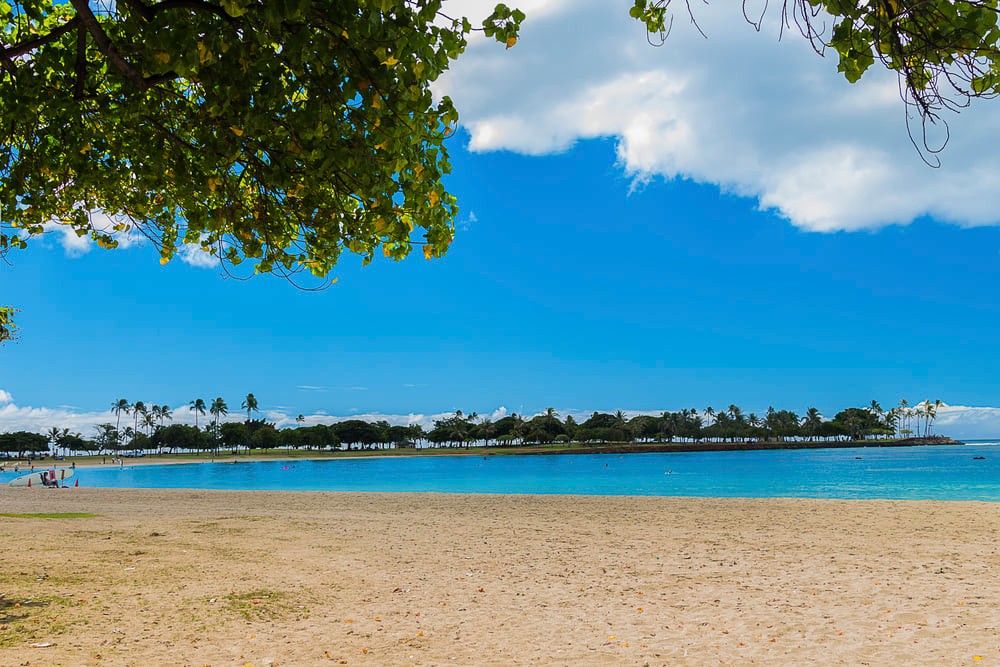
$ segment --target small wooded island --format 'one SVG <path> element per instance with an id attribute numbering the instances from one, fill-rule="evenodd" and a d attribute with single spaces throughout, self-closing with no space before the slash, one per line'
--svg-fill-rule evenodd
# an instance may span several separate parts
<path id="1" fill-rule="evenodd" d="M 189 457 L 248 454 L 276 457 L 455 453 L 504 454 L 676 452 L 937 445 L 962 443 L 940 435 L 932 435 L 931 428 L 941 402 L 924 401 L 911 407 L 906 401 L 885 412 L 876 401 L 863 408 L 846 408 L 828 420 L 814 407 L 801 417 L 792 411 L 769 408 L 762 418 L 731 404 L 725 411 L 686 409 L 658 414 L 595 413 L 579 423 L 571 414 L 563 418 L 552 408 L 529 418 L 514 414 L 493 420 L 460 411 L 435 421 L 429 431 L 419 424 L 391 425 L 387 422 L 349 419 L 327 424 L 306 424 L 314 419 L 299 415 L 294 424 L 283 428 L 265 419 L 253 418 L 259 404 L 252 393 L 241 402 L 247 419 L 239 421 L 223 421 L 229 409 L 222 397 L 207 405 L 203 399 L 192 400 L 188 408 L 196 424 L 165 424 L 173 418 L 170 408 L 119 399 L 110 408 L 117 423 L 99 424 L 92 438 L 56 426 L 44 434 L 26 432 L 0 433 L 0 454 L 20 456 L 113 455 L 131 456 L 162 455 Z M 198 423 L 208 411 L 213 418 Z"/>

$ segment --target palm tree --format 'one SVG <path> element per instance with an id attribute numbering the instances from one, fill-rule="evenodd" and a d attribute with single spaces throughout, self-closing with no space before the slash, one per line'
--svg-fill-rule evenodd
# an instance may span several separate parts
<path id="1" fill-rule="evenodd" d="M 162 427 L 164 420 L 172 420 L 172 412 L 167 405 L 161 405 L 159 413 L 160 424 Z"/>
<path id="2" fill-rule="evenodd" d="M 112 410 L 116 415 L 116 423 L 115 427 L 116 439 L 116 444 L 121 444 L 117 440 L 118 435 L 120 432 L 120 416 L 121 412 L 130 413 L 132 406 L 127 399 L 122 398 L 112 403 Z"/>
<path id="3" fill-rule="evenodd" d="M 195 413 L 196 421 L 196 428 L 198 428 L 198 419 L 199 415 L 206 415 L 206 405 L 203 399 L 199 398 L 190 402 L 189 409 Z"/>
<path id="4" fill-rule="evenodd" d="M 213 401 L 209 409 L 209 411 L 214 417 L 216 427 L 217 429 L 220 417 L 228 414 L 228 407 L 225 401 L 220 397 L 216 397 Z"/>
<path id="5" fill-rule="evenodd" d="M 943 403 L 940 399 L 936 399 L 934 403 L 929 406 L 929 414 L 928 435 L 931 426 L 936 418 L 937 413 L 939 409 L 943 404 Z"/>
<path id="6" fill-rule="evenodd" d="M 219 426 L 220 417 L 228 414 L 228 407 L 225 401 L 220 397 L 216 397 L 212 402 L 209 411 L 214 416 L 214 435 L 216 442 L 216 448 L 218 448 Z"/>
<path id="7" fill-rule="evenodd" d="M 810 407 L 802 421 L 802 426 L 804 430 L 810 437 L 814 437 L 817 430 L 822 422 L 822 418 L 820 413 L 816 407 Z"/>
<path id="8" fill-rule="evenodd" d="M 67 428 L 60 429 L 56 427 L 53 427 L 45 434 L 53 446 L 53 453 L 58 455 L 59 441 L 70 434 L 70 430 Z"/>
<path id="9" fill-rule="evenodd" d="M 247 410 L 247 422 L 251 421 L 251 416 L 252 412 L 259 411 L 258 406 L 258 402 L 253 393 L 249 393 L 241 404 L 241 408 Z"/>
<path id="10" fill-rule="evenodd" d="M 126 426 L 123 433 L 126 441 L 131 442 L 134 438 L 136 433 L 133 427 Z M 120 445 L 118 449 L 121 449 Z"/>
<path id="11" fill-rule="evenodd" d="M 154 425 L 155 426 L 157 419 L 156 413 L 151 411 L 151 412 L 143 415 L 143 424 L 147 429 L 147 434 L 151 436 Z M 158 406 L 152 406 L 155 408 Z"/>
<path id="12" fill-rule="evenodd" d="M 134 433 L 138 431 L 138 425 L 139 415 L 145 416 L 147 413 L 147 408 L 142 401 L 137 401 L 132 407 L 132 411 L 134 419 L 133 432 Z"/>
<path id="13" fill-rule="evenodd" d="M 513 425 L 510 434 L 515 440 L 523 440 L 526 431 L 527 423 L 522 416 L 516 413 L 512 414 Z"/>
<path id="14" fill-rule="evenodd" d="M 53 451 L 56 451 L 56 444 L 62 432 L 58 427 L 52 427 L 45 435 L 53 446 Z"/>
<path id="15" fill-rule="evenodd" d="M 915 435 L 920 438 L 921 434 L 921 420 L 925 418 L 926 414 L 927 402 L 925 401 L 917 404 L 913 409 L 912 414 L 916 419 L 916 426 Z"/>

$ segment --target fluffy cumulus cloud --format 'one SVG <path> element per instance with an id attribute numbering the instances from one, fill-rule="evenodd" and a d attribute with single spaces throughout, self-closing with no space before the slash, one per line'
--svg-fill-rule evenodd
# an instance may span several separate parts
<path id="1" fill-rule="evenodd" d="M 72 406 L 46 407 L 24 406 L 16 404 L 9 392 L 0 389 L 0 432 L 25 431 L 44 433 L 53 427 L 64 428 L 81 434 L 85 437 L 94 437 L 97 425 L 106 423 L 115 424 L 119 418 L 111 409 L 100 411 L 82 411 Z M 166 424 L 176 423 L 194 425 L 196 420 L 194 413 L 189 408 L 187 403 L 170 408 L 173 417 Z M 222 421 L 242 421 L 245 417 L 238 411 L 223 418 Z M 122 428 L 132 425 L 132 416 L 123 412 L 120 416 Z M 198 424 L 205 425 L 205 417 L 199 417 Z"/>
<path id="2" fill-rule="evenodd" d="M 114 418 L 110 413 L 92 412 L 79 412 L 71 409 L 24 406 L 19 406 L 11 401 L 0 405 L 0 432 L 25 431 L 43 433 L 54 427 L 67 428 L 74 432 L 79 432 L 87 436 L 92 436 L 97 423 L 114 422 Z"/>
<path id="3" fill-rule="evenodd" d="M 943 405 L 938 409 L 933 428 L 934 432 L 942 433 L 958 439 L 985 439 L 996 438 L 1000 431 L 1000 408 L 992 407 L 977 407 L 950 405 Z"/>
<path id="4" fill-rule="evenodd" d="M 659 49 L 648 45 L 642 26 L 628 16 L 628 0 L 579 0 L 575 2 L 532 0 L 519 44 L 509 50 L 483 39 L 475 40 L 459 61 L 437 84 L 437 93 L 451 95 L 471 136 L 472 151 L 509 150 L 531 155 L 565 151 L 580 139 L 615 137 L 621 168 L 639 182 L 656 177 L 683 178 L 718 186 L 723 191 L 757 199 L 761 208 L 772 210 L 803 229 L 824 232 L 906 224 L 923 215 L 965 226 L 1000 223 L 1000 154 L 984 149 L 983 138 L 1000 134 L 1000 117 L 987 100 L 958 115 L 946 114 L 951 136 L 940 170 L 927 167 L 911 142 L 895 76 L 874 67 L 859 84 L 849 85 L 838 72 L 835 53 L 819 58 L 793 28 L 778 40 L 779 15 L 769 8 L 761 35 L 745 22 L 738 3 L 691 4 L 707 40 L 689 23 L 682 3 L 667 43 Z M 477 18 L 488 15 L 490 2 L 453 0 L 447 11 Z M 941 129 L 931 132 L 931 143 L 941 141 Z M 911 122 L 919 134 L 919 119 Z"/>

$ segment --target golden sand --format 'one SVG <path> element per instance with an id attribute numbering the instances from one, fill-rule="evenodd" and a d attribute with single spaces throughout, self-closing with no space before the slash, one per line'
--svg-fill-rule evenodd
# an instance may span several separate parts
<path id="1" fill-rule="evenodd" d="M 94 518 L 0 518 L 0 665 L 374 665 L 738 665 L 753 664 L 1000 665 L 1000 558 L 995 541 L 1000 533 L 1000 503 L 776 500 L 405 494 L 359 494 L 76 489 L 1 489 L 0 503 L 2 513 L 91 512 Z"/>

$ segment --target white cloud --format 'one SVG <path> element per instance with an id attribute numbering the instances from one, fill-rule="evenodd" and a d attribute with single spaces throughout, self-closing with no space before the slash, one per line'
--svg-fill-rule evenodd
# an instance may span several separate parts
<path id="1" fill-rule="evenodd" d="M 21 407 L 11 402 L 0 406 L 0 431 L 8 432 L 21 430 L 42 433 L 54 427 L 65 428 L 88 435 L 92 435 L 94 426 L 99 423 L 114 422 L 114 416 L 109 412 L 78 412 L 61 408 L 36 408 L 29 406 Z"/>
<path id="2" fill-rule="evenodd" d="M 695 4 L 694 9 L 707 41 L 688 22 L 681 3 L 672 35 L 661 49 L 648 46 L 642 26 L 628 16 L 628 1 L 582 0 L 573 3 L 537 1 L 528 13 L 518 45 L 508 51 L 486 39 L 477 39 L 437 85 L 437 93 L 451 95 L 471 136 L 470 148 L 475 151 L 510 150 L 534 156 L 566 150 L 581 138 L 616 137 L 619 165 L 639 182 L 653 177 L 684 178 L 717 185 L 723 191 L 750 197 L 802 228 L 817 231 L 853 230 L 908 223 L 924 214 L 967 227 L 1000 222 L 1000 155 L 983 144 L 983 139 L 1000 135 L 1000 118 L 985 101 L 946 119 L 951 127 L 951 142 L 942 156 L 942 169 L 927 168 L 910 142 L 896 76 L 874 67 L 859 84 L 851 85 L 837 72 L 836 53 L 821 59 L 793 29 L 778 42 L 779 16 L 770 9 L 761 35 L 745 22 L 737 3 Z M 488 13 L 484 2 L 456 2 L 449 3 L 449 12 L 477 17 Z"/>
<path id="3" fill-rule="evenodd" d="M 216 268 L 220 266 L 220 260 L 214 255 L 201 249 L 199 245 L 184 245 L 178 249 L 176 256 L 184 263 L 199 268 Z"/>
<path id="4" fill-rule="evenodd" d="M 112 217 L 100 210 L 89 212 L 91 228 L 96 231 L 110 234 L 118 243 L 118 248 L 124 249 L 143 244 L 145 238 L 131 227 L 127 219 L 119 217 Z M 71 226 L 52 221 L 44 225 L 45 233 L 54 235 L 68 257 L 79 257 L 87 253 L 93 248 L 94 244 L 90 237 L 89 233 L 81 236 Z M 122 224 L 129 225 L 126 229 L 119 231 L 114 230 L 115 224 Z"/>
<path id="5" fill-rule="evenodd" d="M 56 408 L 25 406 L 17 406 L 8 392 L 0 390 L 0 432 L 25 431 L 44 433 L 53 427 L 66 428 L 73 432 L 78 432 L 87 437 L 93 437 L 98 424 L 108 423 L 115 424 L 119 419 L 112 410 L 100 411 L 80 411 L 70 406 L 60 406 Z M 167 425 L 177 423 L 195 425 L 195 413 L 189 409 L 188 403 L 171 408 L 172 418 L 166 421 Z M 133 425 L 133 416 L 123 412 L 120 416 L 120 424 L 122 428 Z M 220 421 L 243 421 L 244 417 L 237 411 L 227 416 L 223 416 Z M 203 425 L 212 419 L 211 415 L 198 417 L 198 424 Z M 3 401 L 4 395 L 10 400 Z"/>
<path id="6" fill-rule="evenodd" d="M 118 249 L 126 249 L 145 244 L 148 240 L 132 226 L 127 219 L 109 216 L 101 211 L 90 212 L 91 225 L 94 231 L 109 233 L 118 243 Z M 95 245 L 89 234 L 80 237 L 73 228 L 67 225 L 51 221 L 44 225 L 44 231 L 54 236 L 56 241 L 69 257 L 79 257 L 89 252 Z M 220 266 L 219 258 L 204 250 L 198 245 L 186 244 L 177 249 L 176 257 L 183 263 L 200 268 L 216 268 Z M 122 231 L 114 231 L 115 224 L 124 224 L 128 226 Z"/>
<path id="7" fill-rule="evenodd" d="M 937 415 L 932 427 L 932 431 L 948 435 L 958 439 L 979 439 L 1000 438 L 1000 408 L 943 405 L 937 409 Z"/>
<path id="8" fill-rule="evenodd" d="M 74 229 L 66 225 L 53 222 L 49 222 L 44 225 L 45 232 L 54 235 L 57 241 L 68 257 L 79 257 L 89 252 L 92 248 L 92 244 L 89 235 L 79 236 Z"/>
<path id="9" fill-rule="evenodd" d="M 9 403 L 13 402 L 13 397 L 8 391 L 0 389 L 0 404 Z"/>

